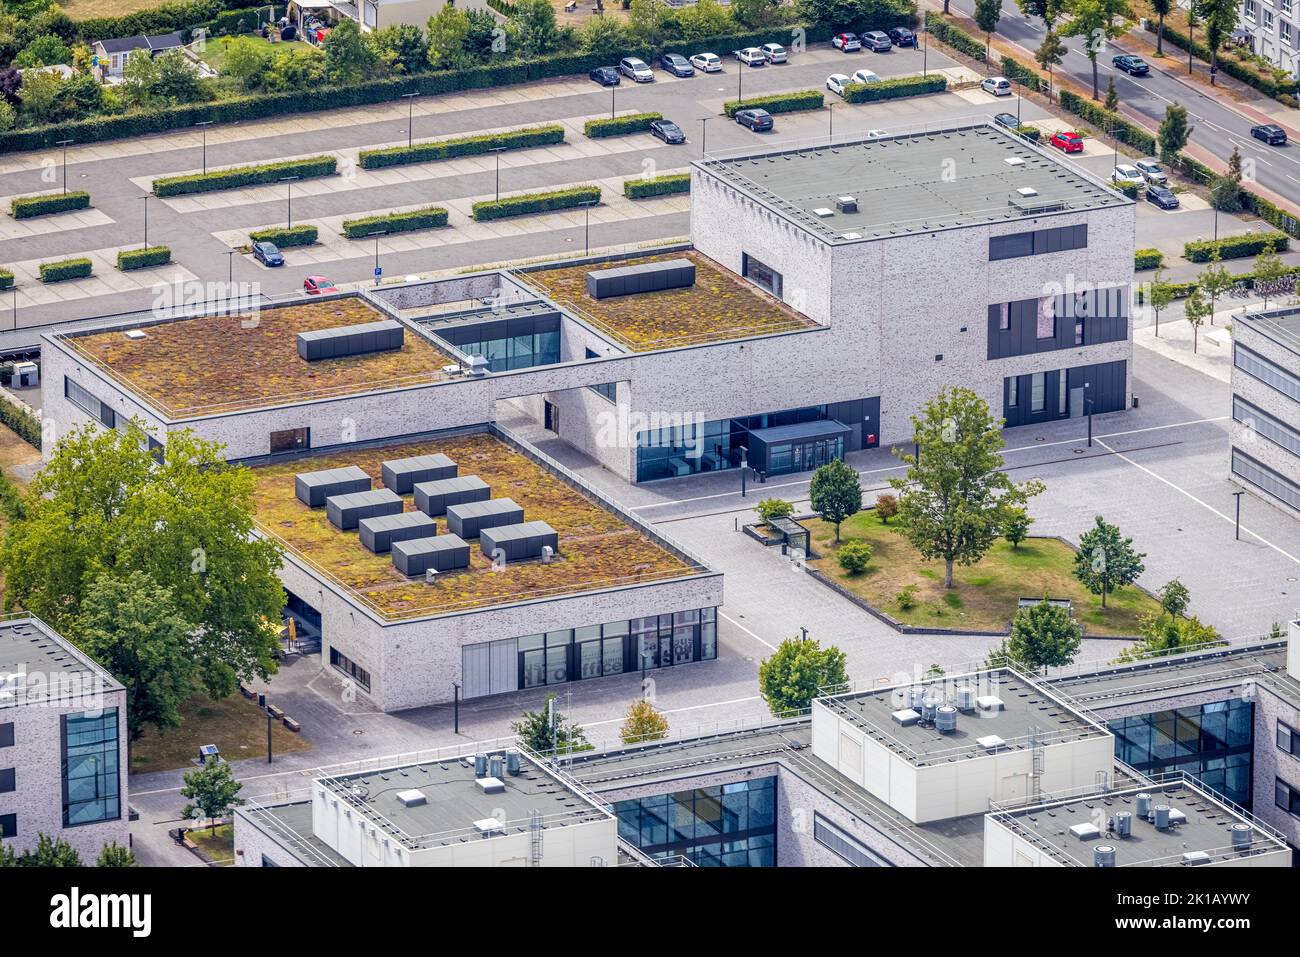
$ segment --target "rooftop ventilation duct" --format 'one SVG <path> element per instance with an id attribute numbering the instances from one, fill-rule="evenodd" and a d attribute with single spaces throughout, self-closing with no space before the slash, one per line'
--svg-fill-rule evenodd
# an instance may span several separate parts
<path id="1" fill-rule="evenodd" d="M 1003 710 L 1004 704 L 1000 698 L 990 695 L 976 697 L 975 704 L 979 710 L 987 712 L 998 712 Z"/>
<path id="2" fill-rule="evenodd" d="M 489 759 L 489 776 L 498 779 L 502 778 L 504 773 L 504 756 L 500 754 L 492 754 Z"/>
<path id="3" fill-rule="evenodd" d="M 427 802 L 426 795 L 421 791 L 417 789 L 410 789 L 397 792 L 396 797 L 399 802 L 405 807 L 410 808 L 425 805 Z"/>
<path id="4" fill-rule="evenodd" d="M 486 753 L 480 752 L 475 755 L 474 760 L 475 778 L 481 778 L 486 776 L 488 766 Z"/>
<path id="5" fill-rule="evenodd" d="M 521 771 L 521 751 L 517 748 L 509 748 L 506 752 L 506 765 L 507 773 L 513 776 L 519 775 Z"/>
<path id="6" fill-rule="evenodd" d="M 1116 813 L 1111 820 L 1111 828 L 1118 837 L 1125 839 L 1131 836 L 1132 828 L 1132 815 L 1128 812 L 1122 811 Z"/>
<path id="7" fill-rule="evenodd" d="M 1086 841 L 1094 839 L 1100 836 L 1100 830 L 1096 825 L 1090 822 L 1084 822 L 1069 826 L 1069 831 L 1072 836 L 1081 841 Z"/>
<path id="8" fill-rule="evenodd" d="M 971 686 L 967 684 L 959 684 L 954 688 L 956 708 L 960 711 L 971 712 L 975 710 L 975 702 L 976 698 L 975 689 Z"/>
<path id="9" fill-rule="evenodd" d="M 489 776 L 476 778 L 476 783 L 484 794 L 490 794 L 501 793 L 505 791 L 505 783 L 498 778 Z"/>
<path id="10" fill-rule="evenodd" d="M 1027 186 L 1018 188 L 1015 190 L 1016 194 L 1023 198 L 1030 198 L 1038 195 L 1038 191 L 1032 187 Z"/>
<path id="11" fill-rule="evenodd" d="M 916 724 L 921 716 L 914 710 L 909 708 L 892 711 L 891 716 L 892 720 L 902 726 L 910 726 Z"/>
<path id="12" fill-rule="evenodd" d="M 836 208 L 842 213 L 854 213 L 858 212 L 858 203 L 856 197 L 846 195 L 836 198 Z"/>
<path id="13" fill-rule="evenodd" d="M 1150 794 L 1144 792 L 1136 795 L 1135 802 L 1135 810 L 1139 818 L 1146 819 L 1150 818 L 1150 812 L 1152 799 Z"/>
<path id="14" fill-rule="evenodd" d="M 975 743 L 985 750 L 991 752 L 995 752 L 1006 744 L 1005 740 L 996 735 L 990 735 L 977 738 Z"/>
<path id="15" fill-rule="evenodd" d="M 124 332 L 125 337 L 130 340 L 139 340 L 146 338 L 146 334 L 140 329 L 131 329 Z"/>
<path id="16" fill-rule="evenodd" d="M 1025 161 L 1022 157 L 1013 156 L 1005 159 L 1004 161 L 1008 166 L 1015 167 L 1022 167 L 1025 165 Z"/>
<path id="17" fill-rule="evenodd" d="M 1167 805 L 1155 805 L 1152 809 L 1152 822 L 1158 830 L 1166 830 L 1170 828 L 1171 824 L 1170 814 L 1171 808 Z"/>
<path id="18" fill-rule="evenodd" d="M 1240 852 L 1249 850 L 1254 843 L 1253 830 L 1250 824 L 1240 822 L 1232 825 L 1230 829 L 1232 848 Z"/>
<path id="19" fill-rule="evenodd" d="M 1182 854 L 1182 860 L 1185 866 L 1197 866 L 1210 863 L 1211 861 L 1210 855 L 1204 851 L 1193 851 Z"/>
<path id="20" fill-rule="evenodd" d="M 470 376 L 483 376 L 488 370 L 488 361 L 484 356 L 469 356 L 466 373 Z"/>
<path id="21" fill-rule="evenodd" d="M 1099 867 L 1116 867 L 1116 847 L 1109 845 L 1098 845 L 1094 847 L 1094 866 Z"/>
<path id="22" fill-rule="evenodd" d="M 488 837 L 497 834 L 505 833 L 502 823 L 496 818 L 490 817 L 473 822 L 474 826 L 479 833 L 484 837 Z"/>
<path id="23" fill-rule="evenodd" d="M 828 218 L 834 215 L 834 210 L 824 207 L 817 208 L 812 211 L 815 216 L 823 219 Z"/>
<path id="24" fill-rule="evenodd" d="M 937 709 L 935 721 L 936 729 L 941 733 L 954 733 L 957 729 L 957 708 L 950 706 L 942 706 Z"/>

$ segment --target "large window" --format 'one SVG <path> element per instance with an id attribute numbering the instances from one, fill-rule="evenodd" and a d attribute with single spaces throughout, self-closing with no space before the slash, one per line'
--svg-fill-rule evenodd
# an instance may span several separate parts
<path id="1" fill-rule="evenodd" d="M 0 768 L 0 793 L 6 793 L 13 792 L 16 788 L 16 769 L 12 768 Z"/>
<path id="2" fill-rule="evenodd" d="M 1300 790 L 1293 788 L 1278 777 L 1275 781 L 1275 805 L 1293 815 L 1300 817 Z"/>
<path id="3" fill-rule="evenodd" d="M 1233 416 L 1235 420 L 1249 427 L 1252 432 L 1273 442 L 1295 455 L 1300 456 L 1300 433 L 1286 424 L 1239 398 L 1234 395 L 1233 402 Z"/>
<path id="4" fill-rule="evenodd" d="M 1040 412 L 1044 410 L 1045 406 L 1045 373 L 1032 373 L 1031 380 L 1031 412 Z"/>
<path id="5" fill-rule="evenodd" d="M 1152 773 L 1184 771 L 1237 804 L 1248 806 L 1251 800 L 1253 725 L 1253 702 L 1234 699 L 1180 709 L 1116 719 L 1108 724 L 1115 737 L 1116 757 L 1140 771 Z"/>
<path id="6" fill-rule="evenodd" d="M 815 811 L 813 837 L 816 842 L 826 847 L 853 866 L 864 867 L 886 867 L 891 865 L 845 831 Z"/>
<path id="7" fill-rule="evenodd" d="M 651 857 L 684 856 L 700 866 L 737 867 L 773 867 L 776 863 L 776 777 L 758 779 L 618 802 L 614 805 L 620 836 L 634 844 Z"/>
<path id="8" fill-rule="evenodd" d="M 1237 368 L 1256 378 L 1292 399 L 1300 402 L 1300 378 L 1247 348 L 1238 344 L 1234 346 L 1234 363 Z"/>
<path id="9" fill-rule="evenodd" d="M 782 297 L 783 279 L 782 274 L 769 266 L 744 252 L 742 256 L 742 275 L 761 288 L 779 299 Z"/>
<path id="10" fill-rule="evenodd" d="M 63 825 L 67 827 L 118 819 L 121 815 L 119 773 L 118 708 L 67 714 L 62 719 L 62 765 Z"/>
<path id="11" fill-rule="evenodd" d="M 989 244 L 989 259 L 993 261 L 1085 248 L 1087 244 L 1087 224 L 1069 226 L 990 237 Z"/>
<path id="12" fill-rule="evenodd" d="M 1279 720 L 1276 729 L 1276 742 L 1278 748 L 1295 757 L 1300 757 L 1300 732 Z"/>
<path id="13" fill-rule="evenodd" d="M 117 416 L 113 409 L 79 384 L 65 376 L 65 397 L 75 405 L 109 428 L 115 428 L 117 423 Z"/>
<path id="14" fill-rule="evenodd" d="M 370 692 L 370 676 L 368 670 L 360 666 L 331 646 L 330 651 L 330 662 L 332 666 L 351 678 L 366 692 Z"/>
<path id="15" fill-rule="evenodd" d="M 10 722 L 8 723 L 0 723 L 0 747 L 10 747 L 14 745 L 15 740 L 14 723 Z"/>
<path id="16" fill-rule="evenodd" d="M 0 814 L 0 838 L 12 838 L 18 835 L 17 814 L 9 813 L 11 814 Z"/>
<path id="17" fill-rule="evenodd" d="M 1231 457 L 1231 468 L 1233 474 L 1280 500 L 1294 509 L 1300 510 L 1300 487 L 1274 471 L 1234 448 Z"/>
<path id="18" fill-rule="evenodd" d="M 612 403 L 616 403 L 616 383 L 605 383 L 587 387 L 592 391 L 601 396 Z M 599 358 L 599 354 L 587 347 L 585 354 L 587 359 Z"/>

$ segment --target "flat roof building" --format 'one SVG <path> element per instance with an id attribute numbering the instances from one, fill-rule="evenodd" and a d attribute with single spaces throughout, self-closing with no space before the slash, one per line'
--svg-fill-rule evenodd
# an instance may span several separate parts
<path id="1" fill-rule="evenodd" d="M 1233 481 L 1293 516 L 1300 515 L 1300 310 L 1292 306 L 1238 316 L 1233 321 L 1233 362 L 1230 379 L 1232 391 L 1232 419 L 1229 444 L 1230 474 Z"/>

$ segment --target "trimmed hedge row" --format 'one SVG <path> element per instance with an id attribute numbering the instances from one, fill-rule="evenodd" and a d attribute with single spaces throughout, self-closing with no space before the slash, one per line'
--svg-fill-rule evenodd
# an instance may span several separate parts
<path id="1" fill-rule="evenodd" d="M 637 199 L 679 193 L 690 192 L 691 177 L 690 173 L 676 173 L 647 178 L 641 178 L 625 180 L 623 186 L 623 192 L 626 198 Z"/>
<path id="2" fill-rule="evenodd" d="M 816 109 L 824 107 L 824 95 L 822 90 L 803 90 L 757 97 L 741 101 L 727 101 L 724 105 L 725 115 L 734 118 L 735 113 L 742 109 L 762 108 L 771 114 L 777 114 Z"/>
<path id="3" fill-rule="evenodd" d="M 555 124 L 498 133 L 469 136 L 446 140 L 414 144 L 409 147 L 402 146 L 360 151 L 359 163 L 362 168 L 373 169 L 487 153 L 497 149 L 514 150 L 565 142 L 565 131 L 562 126 Z"/>
<path id="4" fill-rule="evenodd" d="M 1164 258 L 1163 253 L 1154 248 L 1147 248 L 1134 251 L 1134 271 L 1153 270 L 1163 265 Z"/>
<path id="5" fill-rule="evenodd" d="M 42 282 L 51 283 L 72 279 L 89 277 L 92 273 L 93 267 L 90 258 L 80 257 L 39 264 L 39 277 Z"/>
<path id="6" fill-rule="evenodd" d="M 601 138 L 648 131 L 652 122 L 664 119 L 660 112 L 647 112 L 618 117 L 590 120 L 584 122 L 584 134 L 590 138 Z"/>
<path id="7" fill-rule="evenodd" d="M 117 253 L 117 268 L 122 271 L 127 271 L 167 264 L 171 261 L 171 251 L 169 247 L 164 245 L 157 245 L 138 249 L 122 250 Z"/>
<path id="8" fill-rule="evenodd" d="M 1068 90 L 1062 89 L 1059 93 L 1059 103 L 1065 109 L 1099 128 L 1101 132 L 1111 135 L 1142 153 L 1150 155 L 1156 153 L 1157 145 L 1155 137 L 1139 126 Z"/>
<path id="9" fill-rule="evenodd" d="M 1030 125 L 1022 125 L 1015 128 L 1013 132 L 1025 139 L 1034 143 L 1038 143 L 1042 137 L 1042 132 L 1038 127 Z"/>
<path id="10" fill-rule="evenodd" d="M 1003 55 L 1000 61 L 1003 75 L 1014 82 L 1019 83 L 1033 92 L 1043 92 L 1046 88 L 1046 78 L 1013 58 Z"/>
<path id="11" fill-rule="evenodd" d="M 1260 72 L 1238 61 L 1230 56 L 1224 56 L 1222 50 L 1217 62 L 1218 70 L 1259 90 L 1269 96 L 1276 97 L 1297 91 L 1298 85 L 1295 81 L 1279 83 L 1270 76 Z M 1185 52 L 1188 48 L 1188 36 L 1166 24 L 1163 30 L 1164 39 Z M 1198 40 L 1192 44 L 1192 52 L 1194 56 L 1208 63 L 1211 59 L 1211 50 L 1202 42 Z M 1157 22 L 1153 19 L 1147 23 L 1147 31 L 1154 34 L 1157 29 Z"/>
<path id="12" fill-rule="evenodd" d="M 38 418 L 12 402 L 0 398 L 0 422 L 11 429 L 22 439 L 37 449 L 41 449 L 41 423 Z"/>
<path id="13" fill-rule="evenodd" d="M 280 248 L 311 245 L 317 241 L 318 232 L 317 227 L 308 225 L 302 225 L 294 227 L 273 227 L 251 232 L 249 236 L 252 242 L 269 242 Z"/>
<path id="14" fill-rule="evenodd" d="M 288 177 L 304 178 L 331 175 L 336 172 L 337 160 L 332 156 L 318 156 L 305 159 L 291 160 L 274 163 L 236 167 L 195 174 L 160 178 L 153 181 L 153 189 L 156 196 L 163 197 L 199 193 L 273 183 Z"/>
<path id="15" fill-rule="evenodd" d="M 926 75 L 915 77 L 899 77 L 868 84 L 851 84 L 844 90 L 844 100 L 849 103 L 872 102 L 917 95 L 944 92 L 947 88 L 947 79 L 941 76 Z"/>
<path id="16" fill-rule="evenodd" d="M 15 282 L 14 274 L 9 269 L 0 269 L 0 290 L 12 288 Z"/>
<path id="17" fill-rule="evenodd" d="M 1184 257 L 1192 262 L 1201 263 L 1210 261 L 1216 249 L 1221 259 L 1243 258 L 1257 255 L 1270 245 L 1279 253 L 1288 249 L 1289 237 L 1280 230 L 1268 233 L 1254 233 L 1213 240 L 1192 241 L 1184 244 Z"/>
<path id="18" fill-rule="evenodd" d="M 942 43 L 980 62 L 985 62 L 986 50 L 984 42 L 956 26 L 937 12 L 926 11 L 926 30 Z"/>
<path id="19" fill-rule="evenodd" d="M 476 202 L 472 207 L 472 216 L 477 221 L 484 221 L 569 208 L 598 203 L 601 197 L 601 188 L 595 185 L 583 185 L 560 190 L 518 195 L 497 200 Z"/>
<path id="20" fill-rule="evenodd" d="M 396 233 L 446 226 L 448 221 L 448 210 L 441 207 L 432 206 L 406 212 L 375 215 L 353 220 L 345 220 L 342 225 L 345 237 L 350 239 L 363 238 L 375 232 Z"/>
<path id="21" fill-rule="evenodd" d="M 11 214 L 16 219 L 23 219 L 90 207 L 90 194 L 84 191 L 73 192 L 14 197 L 11 202 Z"/>

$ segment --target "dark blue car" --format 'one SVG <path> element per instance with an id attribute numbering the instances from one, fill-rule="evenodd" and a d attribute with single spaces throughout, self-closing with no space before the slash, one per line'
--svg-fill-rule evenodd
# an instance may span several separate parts
<path id="1" fill-rule="evenodd" d="M 620 78 L 617 70 L 613 67 L 598 67 L 593 69 L 589 73 L 589 78 L 603 86 L 617 86 L 620 82 Z"/>
<path id="2" fill-rule="evenodd" d="M 252 246 L 252 252 L 255 259 L 269 267 L 276 267 L 284 265 L 284 258 L 276 245 L 270 242 L 255 242 Z"/>

